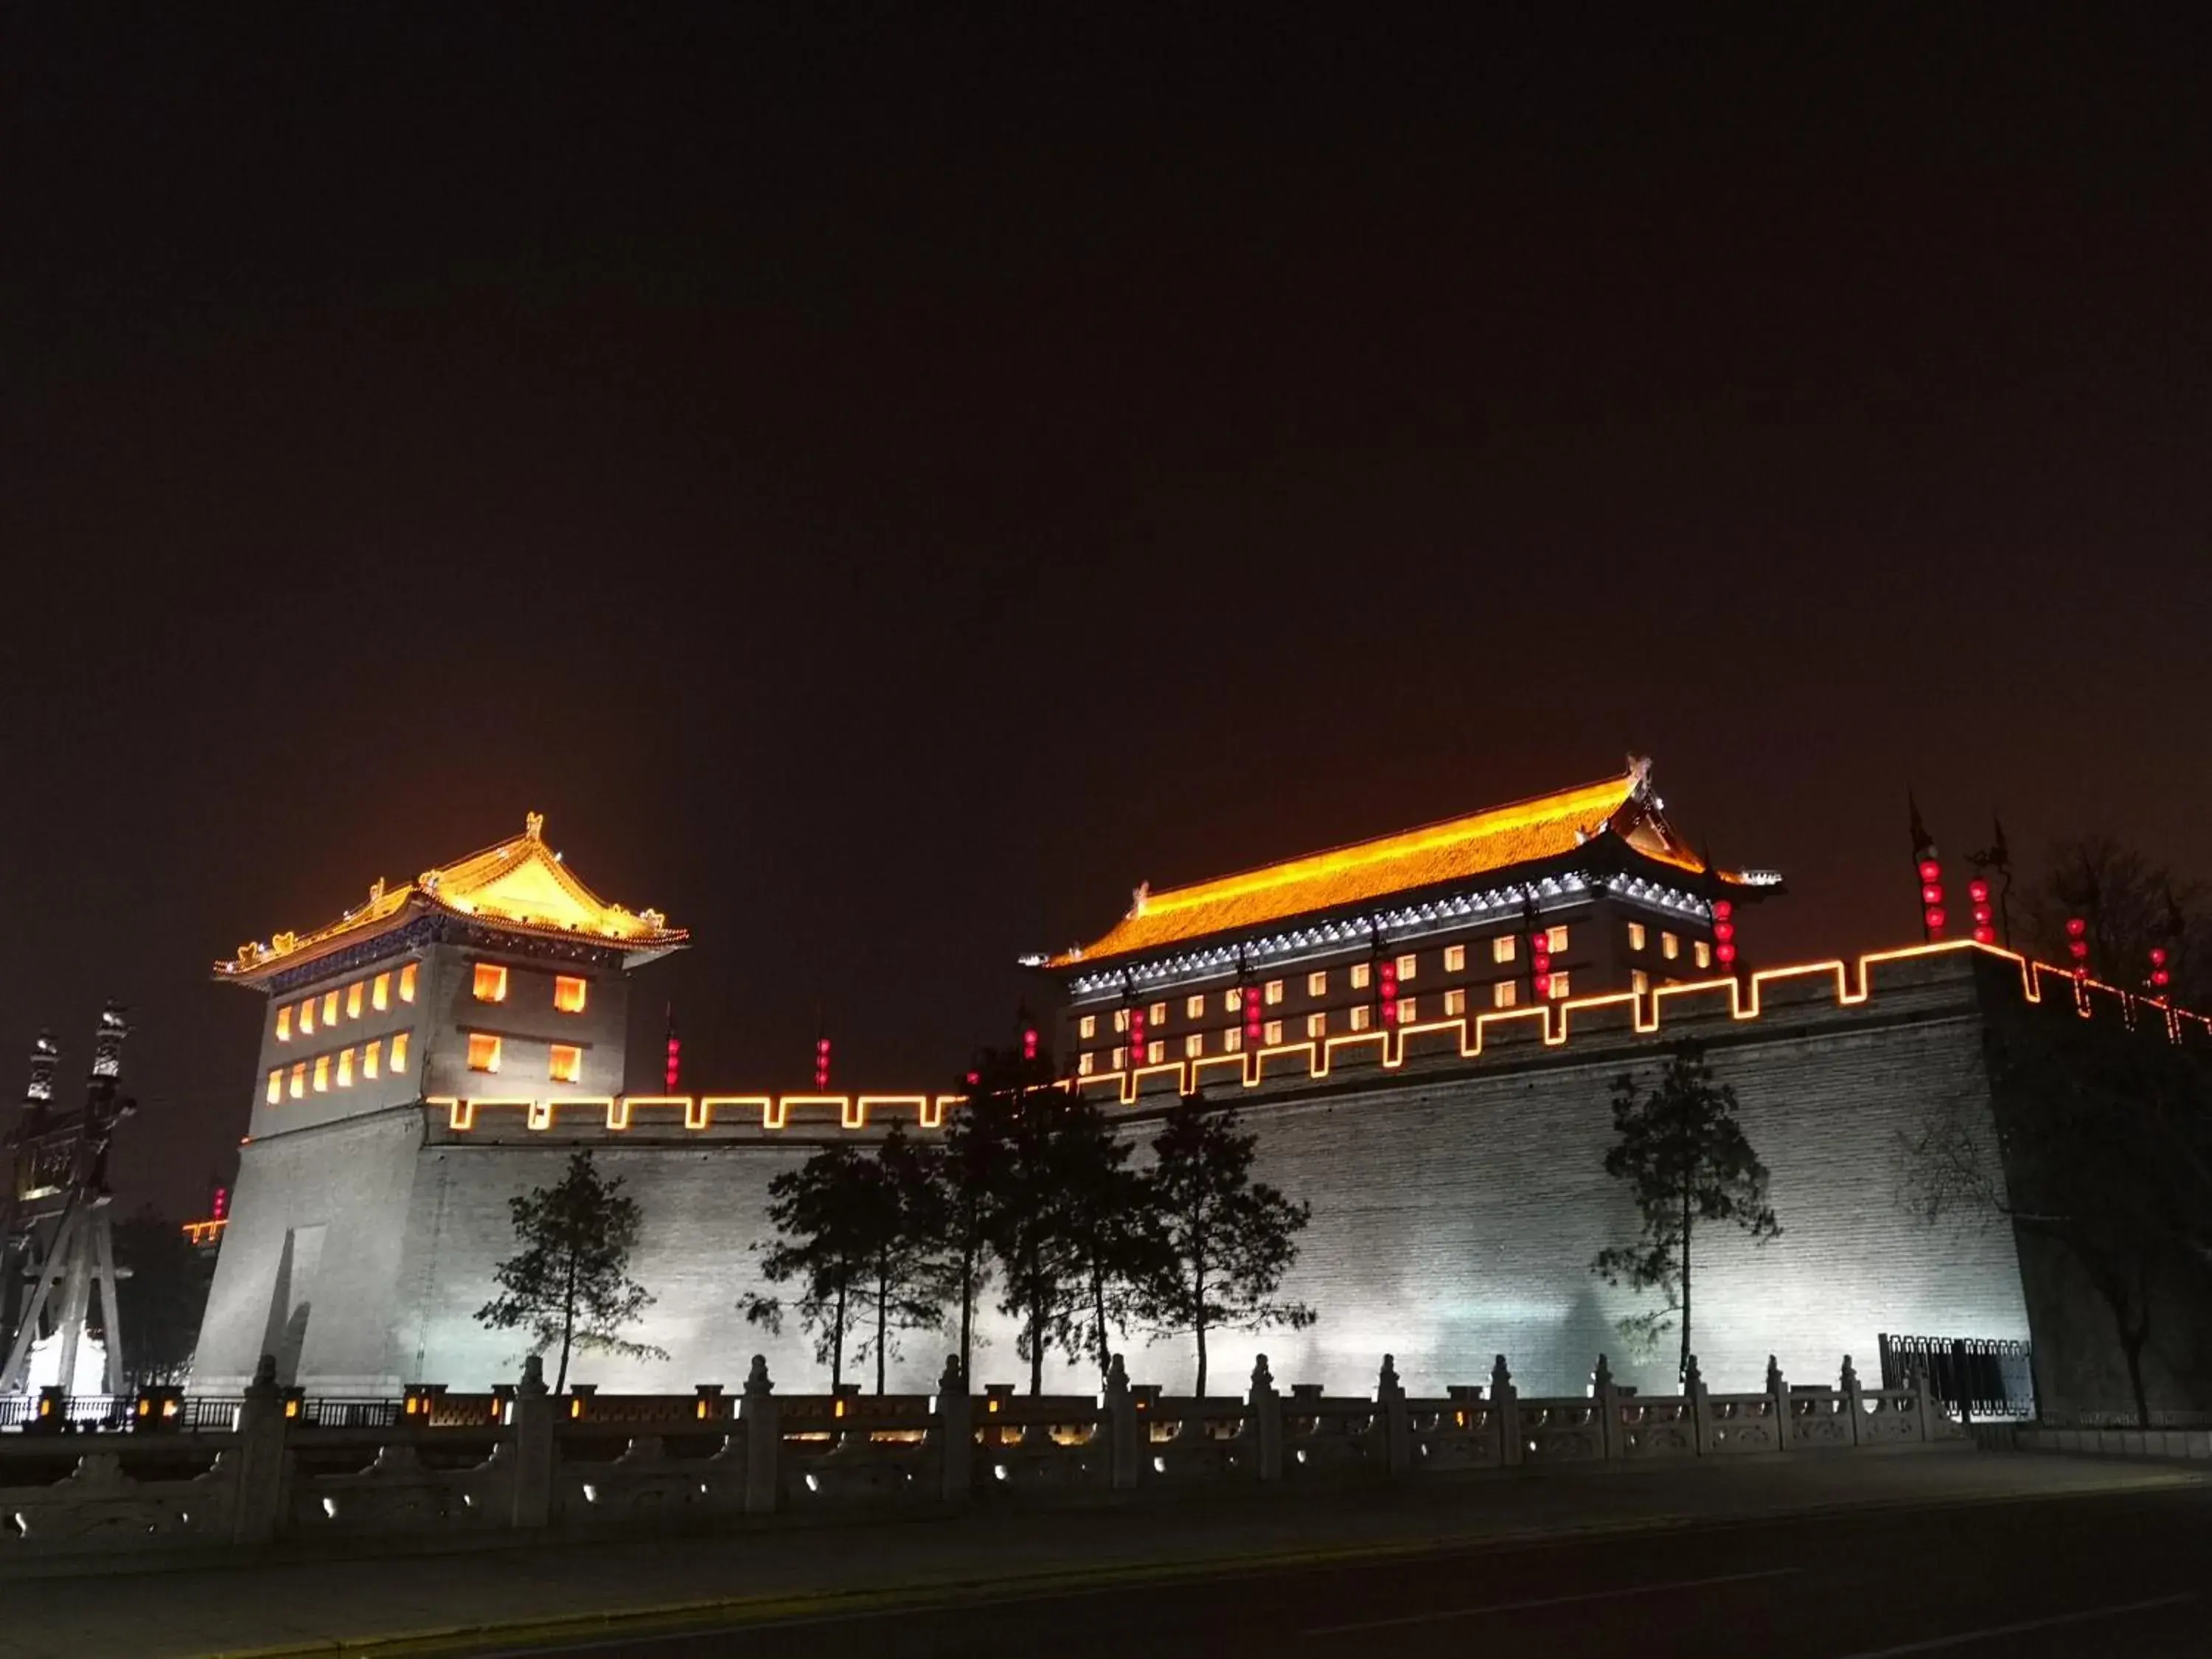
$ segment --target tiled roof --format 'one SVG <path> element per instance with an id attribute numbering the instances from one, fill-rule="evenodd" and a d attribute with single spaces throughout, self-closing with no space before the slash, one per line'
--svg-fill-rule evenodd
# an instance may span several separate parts
<path id="1" fill-rule="evenodd" d="M 1154 892 L 1140 888 L 1131 912 L 1097 941 L 1049 959 L 1051 968 L 1139 952 L 1547 860 L 1565 853 L 1607 828 L 1647 856 L 1698 873 L 1705 866 L 1674 839 L 1648 790 L 1649 763 L 1635 760 L 1622 775 L 1191 885 Z"/>
<path id="2" fill-rule="evenodd" d="M 412 883 L 389 889 L 380 879 L 371 887 L 366 902 L 307 934 L 278 933 L 270 941 L 245 943 L 234 958 L 213 965 L 217 978 L 250 981 L 402 925 L 415 915 L 434 911 L 478 920 L 505 929 L 537 935 L 596 940 L 632 952 L 653 955 L 678 948 L 688 940 L 687 930 L 670 927 L 661 915 L 651 909 L 635 912 L 600 900 L 543 842 L 541 815 L 530 813 L 523 834 L 451 864 L 424 872 Z"/>

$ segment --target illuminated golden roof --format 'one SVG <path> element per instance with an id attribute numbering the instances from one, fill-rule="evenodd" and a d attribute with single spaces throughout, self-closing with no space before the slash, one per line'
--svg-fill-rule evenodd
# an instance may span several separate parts
<path id="1" fill-rule="evenodd" d="M 417 915 L 436 911 L 486 922 L 504 930 L 552 937 L 587 939 L 626 950 L 632 965 L 684 945 L 688 932 L 669 927 L 664 915 L 651 908 L 633 912 L 598 898 L 543 842 L 543 816 L 532 811 L 521 835 L 449 865 L 423 872 L 414 883 L 389 889 L 380 878 L 371 886 L 365 902 L 309 933 L 278 933 L 270 941 L 242 944 L 234 959 L 214 964 L 217 978 L 249 981 L 299 964 L 337 947 L 374 937 Z"/>
<path id="2" fill-rule="evenodd" d="M 1202 883 L 1156 892 L 1139 887 L 1133 908 L 1115 927 L 1092 944 L 1051 958 L 1047 966 L 1060 967 L 1158 948 L 1487 873 L 1564 854 L 1601 833 L 1610 832 L 1645 856 L 1699 874 L 1705 864 L 1674 838 L 1650 789 L 1649 762 L 1632 757 L 1623 775 Z"/>

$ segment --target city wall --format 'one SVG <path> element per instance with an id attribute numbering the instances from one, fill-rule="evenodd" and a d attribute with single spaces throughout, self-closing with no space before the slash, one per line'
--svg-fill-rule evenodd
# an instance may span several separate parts
<path id="1" fill-rule="evenodd" d="M 2031 1335 L 2019 1254 L 2007 1224 L 1936 1231 L 1911 1219 L 1899 1202 L 1900 1143 L 1938 1106 L 1990 1109 L 1981 1041 L 1990 1007 L 2029 1002 L 2125 1021 L 2150 1012 L 1989 951 L 1959 946 L 1667 991 L 1640 1012 L 1624 997 L 1408 1031 L 1386 1055 L 1376 1038 L 1244 1057 L 1233 1074 L 1171 1066 L 1091 1081 L 1139 1139 L 1184 1089 L 1240 1105 L 1261 1140 L 1261 1174 L 1313 1208 L 1290 1294 L 1312 1304 L 1320 1319 L 1306 1331 L 1221 1335 L 1212 1346 L 1217 1376 L 1241 1376 L 1258 1352 L 1332 1389 L 1363 1385 L 1382 1347 L 1425 1387 L 1477 1378 L 1505 1350 L 1533 1389 L 1569 1391 L 1604 1351 L 1622 1382 L 1650 1390 L 1674 1382 L 1674 1355 L 1625 1352 L 1616 1321 L 1647 1304 L 1592 1276 L 1590 1258 L 1635 1226 L 1625 1194 L 1603 1173 L 1612 1082 L 1684 1035 L 1703 1038 L 1769 1171 L 1783 1236 L 1759 1247 L 1717 1231 L 1702 1235 L 1696 1264 L 1694 1344 L 1708 1375 L 1757 1373 L 1772 1352 L 1788 1372 L 1821 1372 L 1842 1352 L 1872 1364 L 1879 1332 L 2019 1340 Z M 768 1182 L 828 1139 L 907 1118 L 928 1134 L 946 1108 L 941 1096 L 840 1100 L 725 1097 L 661 1103 L 437 1103 L 344 1127 L 345 1143 L 283 1134 L 249 1146 L 199 1358 L 198 1387 L 237 1388 L 275 1333 L 304 1323 L 286 1373 L 313 1387 L 386 1389 L 419 1381 L 474 1389 L 516 1372 L 518 1339 L 477 1325 L 495 1261 L 511 1249 L 507 1200 L 553 1178 L 573 1148 L 589 1145 L 644 1207 L 635 1274 L 658 1298 L 642 1335 L 669 1352 L 665 1363 L 580 1357 L 572 1376 L 614 1390 L 666 1391 L 743 1378 L 756 1352 L 782 1377 L 827 1382 L 804 1337 L 747 1326 L 734 1304 L 756 1287 Z M 1129 1337 L 1130 1369 L 1188 1387 L 1191 1364 L 1183 1344 Z M 940 1369 L 945 1338 L 916 1332 L 890 1370 L 893 1388 L 921 1389 Z M 1019 1375 L 1009 1325 L 989 1321 L 977 1380 Z M 1095 1387 L 1088 1369 L 1054 1364 L 1048 1387 Z M 320 1253 L 312 1295 L 299 1294 L 303 1237 Z"/>

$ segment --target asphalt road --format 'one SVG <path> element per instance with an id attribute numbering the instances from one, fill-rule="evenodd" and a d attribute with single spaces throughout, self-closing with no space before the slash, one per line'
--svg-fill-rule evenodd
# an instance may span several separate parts
<path id="1" fill-rule="evenodd" d="M 2212 1489 L 2195 1489 L 1833 1516 L 1463 1551 L 1323 1567 L 1255 1571 L 1200 1580 L 1131 1583 L 1066 1593 L 546 1648 L 489 1650 L 507 1656 L 591 1654 L 597 1659 L 811 1658 L 921 1659 L 922 1656 L 1117 1655 L 1126 1659 L 1266 1653 L 1276 1659 L 1419 1659 L 1443 1655 L 1604 1655 L 1609 1659 L 1775 1655 L 1794 1659 L 1886 1659 L 1924 1654 L 2034 1659 L 2043 1656 L 2212 1656 Z"/>

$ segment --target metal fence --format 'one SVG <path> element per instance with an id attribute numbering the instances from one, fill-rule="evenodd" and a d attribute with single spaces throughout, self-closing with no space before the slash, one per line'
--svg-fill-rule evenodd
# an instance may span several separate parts
<path id="1" fill-rule="evenodd" d="M 1883 1334 L 1878 1335 L 1883 1387 L 1905 1387 L 1915 1365 L 1925 1364 L 1929 1371 L 1931 1392 L 1948 1406 L 1973 1418 L 2033 1419 L 2036 1414 L 2031 1343 L 2024 1340 Z"/>

